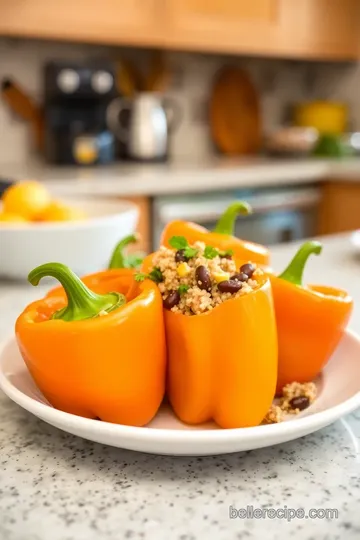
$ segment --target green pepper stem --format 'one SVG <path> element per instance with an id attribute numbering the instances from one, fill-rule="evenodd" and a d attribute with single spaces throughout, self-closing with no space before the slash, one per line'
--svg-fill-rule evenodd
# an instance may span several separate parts
<path id="1" fill-rule="evenodd" d="M 136 232 L 135 234 L 129 235 L 122 239 L 116 246 L 112 254 L 108 268 L 112 269 L 127 268 L 127 262 L 126 257 L 123 252 L 124 248 L 130 244 L 135 243 L 139 240 L 139 236 Z"/>
<path id="2" fill-rule="evenodd" d="M 39 266 L 30 272 L 28 276 L 28 280 L 32 285 L 37 286 L 40 280 L 44 277 L 53 277 L 59 281 L 63 287 L 67 297 L 68 303 L 66 307 L 57 311 L 52 315 L 52 319 L 60 319 L 67 322 L 88 319 L 98 316 L 102 312 L 110 313 L 109 312 L 119 307 L 125 303 L 125 297 L 121 294 L 114 292 L 102 295 L 97 294 L 91 291 L 79 278 L 76 274 L 65 265 L 60 263 L 48 263 Z"/>
<path id="3" fill-rule="evenodd" d="M 240 214 L 243 215 L 248 215 L 252 213 L 252 209 L 250 205 L 244 201 L 236 201 L 229 206 L 222 215 L 219 219 L 214 229 L 214 232 L 229 235 L 229 236 L 234 235 L 236 217 Z"/>
<path id="4" fill-rule="evenodd" d="M 294 284 L 301 286 L 302 284 L 303 274 L 306 263 L 308 259 L 311 254 L 319 255 L 322 250 L 322 244 L 316 241 L 308 241 L 301 246 L 298 251 L 290 262 L 286 269 L 278 277 Z"/>

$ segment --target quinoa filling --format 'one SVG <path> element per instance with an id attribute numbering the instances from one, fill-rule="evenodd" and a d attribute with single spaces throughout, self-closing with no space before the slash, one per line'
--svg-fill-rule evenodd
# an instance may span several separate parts
<path id="1" fill-rule="evenodd" d="M 244 264 L 238 269 L 230 251 L 222 251 L 199 241 L 190 246 L 184 237 L 176 236 L 170 239 L 170 244 L 173 249 L 162 246 L 153 256 L 154 269 L 147 276 L 157 282 L 163 299 L 164 308 L 176 313 L 181 313 L 188 316 L 202 314 L 212 310 L 218 305 L 231 298 L 237 298 L 251 292 L 259 286 L 258 279 L 264 272 L 251 262 Z M 138 274 L 137 279 L 141 279 L 145 274 Z"/>

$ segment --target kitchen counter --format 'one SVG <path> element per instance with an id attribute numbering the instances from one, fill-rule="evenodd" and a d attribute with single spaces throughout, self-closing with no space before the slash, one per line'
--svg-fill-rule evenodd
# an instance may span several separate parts
<path id="1" fill-rule="evenodd" d="M 295 441 L 265 449 L 224 456 L 200 458 L 177 458 L 146 455 L 104 446 L 68 435 L 38 420 L 1 395 L 0 400 L 0 540 L 111 540 L 128 539 L 163 540 L 245 540 L 256 539 L 276 540 L 281 537 L 290 537 L 296 540 L 354 540 L 360 538 L 360 410 L 316 433 Z M 324 282 L 347 288 L 358 302 L 350 326 L 360 333 L 360 256 L 355 256 L 347 234 L 325 239 L 323 256 L 311 258 L 308 274 L 314 282 Z M 229 505 L 239 509 L 247 506 L 281 508 L 329 508 L 338 510 L 338 519 L 295 520 L 283 523 L 276 519 L 229 519 Z M 11 333 L 16 315 L 30 301 L 38 297 L 40 291 L 25 284 L 0 283 L 0 340 Z M 288 245 L 274 249 L 273 265 L 278 271 L 286 265 L 295 248 Z"/>
<path id="2" fill-rule="evenodd" d="M 125 163 L 103 167 L 80 168 L 76 167 L 50 167 L 40 163 L 32 162 L 26 165 L 11 165 L 1 164 L 0 175 L 14 179 L 35 178 L 45 182 L 53 192 L 59 195 L 68 195 L 74 197 L 78 195 L 127 196 L 150 196 L 180 193 L 205 192 L 228 189 L 263 187 L 319 182 L 325 179 L 346 179 L 350 181 L 360 181 L 360 159 L 332 160 L 308 159 L 272 159 L 259 157 L 244 159 L 210 158 L 205 161 L 188 163 L 180 162 L 171 162 L 167 164 L 157 164 L 145 165 Z"/>

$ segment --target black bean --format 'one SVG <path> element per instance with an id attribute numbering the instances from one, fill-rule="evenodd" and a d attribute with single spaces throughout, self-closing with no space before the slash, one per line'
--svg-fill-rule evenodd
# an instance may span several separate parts
<path id="1" fill-rule="evenodd" d="M 246 263 L 240 267 L 240 272 L 246 274 L 250 279 L 253 274 L 255 270 L 256 269 L 254 265 L 250 263 Z"/>
<path id="2" fill-rule="evenodd" d="M 310 405 L 310 401 L 308 397 L 304 396 L 293 397 L 289 402 L 289 403 L 292 409 L 296 409 L 303 410 L 309 406 Z"/>
<path id="3" fill-rule="evenodd" d="M 247 274 L 240 272 L 241 273 L 237 273 L 232 276 L 231 276 L 230 280 L 236 280 L 241 282 L 245 282 L 249 279 Z"/>
<path id="4" fill-rule="evenodd" d="M 184 249 L 181 249 L 177 251 L 175 255 L 175 261 L 178 262 L 186 262 L 190 259 L 184 255 L 185 251 Z"/>
<path id="5" fill-rule="evenodd" d="M 232 254 L 228 253 L 224 253 L 219 256 L 222 258 L 223 258 L 231 260 L 232 258 Z"/>
<path id="6" fill-rule="evenodd" d="M 163 305 L 165 309 L 170 310 L 180 302 L 180 295 L 178 291 L 170 291 L 168 295 L 163 301 Z"/>
<path id="7" fill-rule="evenodd" d="M 218 284 L 218 288 L 220 292 L 226 293 L 230 293 L 234 294 L 242 288 L 242 284 L 240 281 L 231 279 L 229 280 L 223 281 Z"/>
<path id="8" fill-rule="evenodd" d="M 201 265 L 196 268 L 195 275 L 196 282 L 199 288 L 203 290 L 210 291 L 211 289 L 211 282 L 210 275 L 208 271 L 205 266 Z"/>

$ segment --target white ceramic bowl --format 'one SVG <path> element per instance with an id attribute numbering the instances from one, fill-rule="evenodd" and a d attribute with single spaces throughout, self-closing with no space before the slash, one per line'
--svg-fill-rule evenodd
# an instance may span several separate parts
<path id="1" fill-rule="evenodd" d="M 62 262 L 81 275 L 97 271 L 106 267 L 113 249 L 118 241 L 135 230 L 138 218 L 138 208 L 133 204 L 122 201 L 78 199 L 76 201 L 63 200 L 68 204 L 84 210 L 90 218 L 82 221 L 43 223 L 30 223 L 0 226 L 0 276 L 17 279 L 26 279 L 29 272 L 38 265 L 48 262 Z"/>

